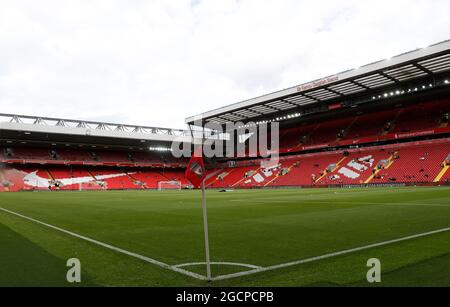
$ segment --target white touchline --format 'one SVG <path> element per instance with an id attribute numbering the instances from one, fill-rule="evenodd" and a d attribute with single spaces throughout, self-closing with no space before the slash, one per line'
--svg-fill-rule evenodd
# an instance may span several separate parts
<path id="1" fill-rule="evenodd" d="M 0 206 L 0 210 L 33 222 L 47 227 L 64 233 L 69 235 L 89 242 L 106 248 L 141 260 L 158 266 L 181 274 L 201 280 L 207 280 L 206 276 L 198 274 L 179 268 L 170 265 L 148 257 L 132 252 L 116 247 L 76 233 L 63 229 L 41 221 L 35 219 L 21 214 L 16 212 L 5 209 Z"/>
<path id="2" fill-rule="evenodd" d="M 254 269 L 246 271 L 213 277 L 211 281 L 225 280 L 259 273 L 288 267 L 312 262 L 365 250 L 400 242 L 450 231 L 450 227 L 436 230 L 395 239 L 372 244 L 336 252 L 314 257 L 265 267 L 244 264 L 220 262 L 215 264 L 224 264 L 254 267 Z M 0 207 L 0 210 L 42 225 L 67 234 L 112 250 L 130 256 L 175 272 L 201 280 L 208 280 L 206 276 L 194 273 L 180 268 L 191 265 L 202 264 L 205 263 L 193 263 L 174 265 L 170 265 L 148 257 L 144 256 L 116 247 L 75 233 L 40 221 L 24 215 Z"/>
<path id="3" fill-rule="evenodd" d="M 396 203 L 398 202 L 392 203 L 385 202 L 383 203 L 368 202 L 360 201 L 333 201 L 333 204 L 344 205 L 352 205 L 361 204 L 377 206 L 415 206 L 436 207 L 449 207 L 450 209 L 450 205 L 441 204 L 419 203 L 413 203 L 415 202 L 407 203 Z M 315 205 L 317 203 L 322 204 L 328 204 L 331 202 L 321 201 L 311 200 Z"/>
<path id="4" fill-rule="evenodd" d="M 305 259 L 290 262 L 261 268 L 247 271 L 214 277 L 212 281 L 229 279 L 268 271 L 284 268 L 301 264 L 308 263 L 329 258 L 369 249 L 382 246 L 400 242 L 414 239 L 431 235 L 445 232 L 450 231 L 450 226 L 449 228 L 445 228 L 428 232 L 413 235 L 391 240 L 372 244 L 368 245 L 345 250 Z"/>

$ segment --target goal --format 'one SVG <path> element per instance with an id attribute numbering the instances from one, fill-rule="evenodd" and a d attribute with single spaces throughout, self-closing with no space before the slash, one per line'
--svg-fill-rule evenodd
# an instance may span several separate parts
<path id="1" fill-rule="evenodd" d="M 159 191 L 166 190 L 181 190 L 181 182 L 179 181 L 162 181 L 158 182 L 158 189 Z"/>

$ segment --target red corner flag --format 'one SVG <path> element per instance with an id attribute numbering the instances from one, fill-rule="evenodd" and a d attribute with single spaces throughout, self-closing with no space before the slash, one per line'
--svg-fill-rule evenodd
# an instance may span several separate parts
<path id="1" fill-rule="evenodd" d="M 202 155 L 202 148 L 200 145 L 194 152 L 193 156 L 192 156 L 185 173 L 185 177 L 192 183 L 195 188 L 199 188 L 201 185 L 206 175 L 205 172 L 205 168 Z"/>

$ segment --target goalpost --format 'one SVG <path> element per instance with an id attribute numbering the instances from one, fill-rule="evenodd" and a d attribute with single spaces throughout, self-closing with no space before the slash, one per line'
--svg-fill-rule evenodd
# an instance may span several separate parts
<path id="1" fill-rule="evenodd" d="M 180 181 L 162 181 L 158 182 L 158 189 L 159 191 L 168 190 L 181 190 L 182 186 Z"/>

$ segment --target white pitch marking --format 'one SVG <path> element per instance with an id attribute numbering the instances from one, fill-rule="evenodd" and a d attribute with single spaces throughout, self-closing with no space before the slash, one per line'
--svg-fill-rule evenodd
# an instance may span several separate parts
<path id="1" fill-rule="evenodd" d="M 255 199 L 257 200 L 252 200 L 252 202 L 253 204 L 258 203 L 256 204 L 267 203 L 291 203 L 297 201 L 295 200 L 275 200 L 263 199 L 259 200 Z M 248 200 L 230 200 L 230 202 L 247 202 L 248 204 Z"/>
<path id="2" fill-rule="evenodd" d="M 179 268 L 170 265 L 148 257 L 132 252 L 110 245 L 93 239 L 58 227 L 15 212 L 0 207 L 0 210 L 33 222 L 47 227 L 64 233 L 69 235 L 89 242 L 106 248 L 141 260 L 175 272 L 191 277 L 201 280 L 207 280 L 206 276 L 195 273 Z"/>
<path id="3" fill-rule="evenodd" d="M 333 204 L 348 205 L 354 205 L 361 204 L 365 205 L 384 206 L 415 206 L 436 207 L 450 207 L 450 205 L 440 204 L 420 203 L 385 203 L 365 202 L 357 202 L 351 201 L 347 202 L 341 201 L 333 201 Z M 315 203 L 324 204 L 330 204 L 330 202 L 323 201 L 319 201 L 311 200 Z"/>
<path id="4" fill-rule="evenodd" d="M 252 270 L 214 277 L 210 280 L 214 281 L 230 279 L 239 277 L 288 267 L 312 262 L 325 259 L 347 254 L 382 246 L 436 234 L 450 231 L 450 227 L 413 235 L 391 240 L 381 242 L 346 250 L 336 252 L 314 257 L 295 261 L 266 267 L 258 267 Z M 180 268 L 179 265 L 172 266 L 154 259 L 131 252 L 125 250 L 72 232 L 66 230 L 40 221 L 12 211 L 0 207 L 0 210 L 56 230 L 104 247 L 142 260 L 179 273 L 188 276 L 201 280 L 207 280 L 207 277 L 202 275 L 191 272 Z"/>
<path id="5" fill-rule="evenodd" d="M 226 262 L 211 262 L 212 265 L 219 265 L 234 266 L 245 267 L 255 269 L 260 269 L 263 267 L 254 265 L 242 263 Z M 172 267 L 177 268 L 192 266 L 200 265 L 204 265 L 207 263 L 205 262 L 195 262 L 193 263 L 187 263 L 175 265 Z"/>
<path id="6" fill-rule="evenodd" d="M 212 281 L 229 279 L 259 273 L 279 269 L 297 265 L 302 264 L 308 263 L 333 257 L 347 254 L 360 251 L 382 246 L 400 242 L 414 239 L 431 235 L 445 232 L 450 231 L 450 226 L 449 228 L 445 228 L 428 232 L 418 234 L 405 237 L 382 242 L 359 247 L 336 252 L 314 257 L 281 264 L 264 267 L 257 269 L 225 275 L 218 276 L 213 278 Z"/>
<path id="7" fill-rule="evenodd" d="M 439 204 L 435 204 L 419 203 L 387 203 L 386 206 L 417 206 L 434 207 L 449 207 L 450 209 L 450 205 Z"/>

